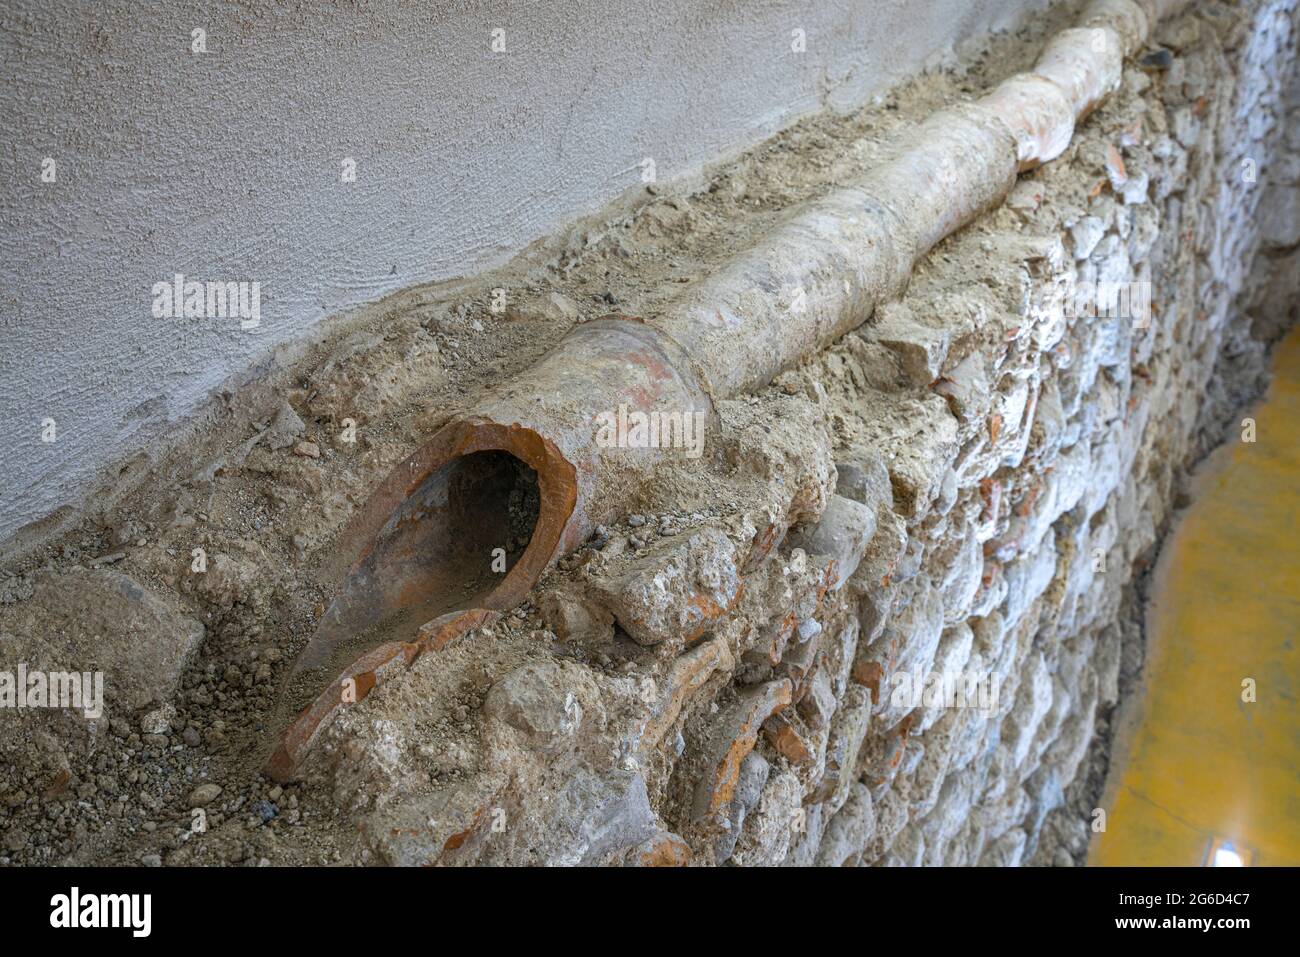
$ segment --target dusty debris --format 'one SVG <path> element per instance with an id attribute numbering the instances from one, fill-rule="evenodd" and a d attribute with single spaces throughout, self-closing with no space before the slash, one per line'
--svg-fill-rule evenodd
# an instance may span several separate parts
<path id="1" fill-rule="evenodd" d="M 200 620 L 186 613 L 183 605 L 149 590 L 127 575 L 110 569 L 75 569 L 59 574 L 44 570 L 32 576 L 32 594 L 26 601 L 0 609 L 0 632 L 8 634 L 4 643 L 4 661 L 23 662 L 33 671 L 104 670 L 105 712 L 110 716 L 127 718 L 146 708 L 170 702 L 206 631 Z"/>

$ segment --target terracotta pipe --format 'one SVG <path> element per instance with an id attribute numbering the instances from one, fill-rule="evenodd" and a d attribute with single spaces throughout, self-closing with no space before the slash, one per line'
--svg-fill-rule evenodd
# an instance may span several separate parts
<path id="1" fill-rule="evenodd" d="M 575 549 L 598 524 L 616 518 L 661 461 L 683 449 L 610 447 L 597 441 L 597 417 L 631 409 L 712 418 L 711 396 L 729 397 L 757 388 L 867 320 L 876 306 L 900 294 L 917 262 L 938 242 L 1003 200 L 1020 173 L 1057 157 L 1069 144 L 1075 124 L 1119 85 L 1124 58 L 1139 51 L 1156 19 L 1183 5 L 1181 0 L 1093 0 L 1077 26 L 1049 40 L 1033 71 L 1006 80 L 981 99 L 938 112 L 899 138 L 889 160 L 866 172 L 860 180 L 800 208 L 750 249 L 645 321 L 615 316 L 577 326 L 529 372 L 494 391 L 473 413 L 454 420 L 390 474 L 340 538 L 361 545 L 317 631 L 293 667 L 290 682 L 304 683 L 306 674 L 351 676 L 353 688 L 370 688 L 394 661 L 405 663 L 521 601 L 551 562 Z M 340 684 L 336 680 L 293 722 L 267 768 L 277 779 L 288 779 L 323 726 L 340 706 Z M 527 545 L 502 574 L 492 568 L 493 548 L 507 548 L 512 510 L 530 495 L 534 475 L 539 506 Z"/>
<path id="2" fill-rule="evenodd" d="M 1176 1 L 1096 0 L 1085 9 L 1080 27 L 1062 31 L 1049 41 L 1033 72 L 1009 78 L 979 100 L 942 110 L 903 134 L 887 161 L 866 172 L 860 180 L 800 208 L 751 248 L 647 320 L 673 337 L 695 361 L 701 378 L 717 396 L 728 396 L 759 388 L 807 355 L 823 349 L 867 319 L 877 304 L 898 297 L 916 264 L 939 241 L 1002 202 L 1020 173 L 1060 156 L 1071 140 L 1075 123 L 1119 85 L 1124 57 L 1139 51 L 1156 16 L 1183 4 Z"/>
<path id="3" fill-rule="evenodd" d="M 615 316 L 576 326 L 528 372 L 491 393 L 473 412 L 447 423 L 430 441 L 392 471 L 345 530 L 341 540 L 364 544 L 315 635 L 298 658 L 295 671 L 327 665 L 332 649 L 362 631 L 400 614 L 410 635 L 423 623 L 450 611 L 473 607 L 504 611 L 519 604 L 551 561 L 575 549 L 598 525 L 616 516 L 627 491 L 645 480 L 666 456 L 687 454 L 687 449 L 630 447 L 597 443 L 594 424 L 602 413 L 617 417 L 620 408 L 673 412 L 707 428 L 713 405 L 695 379 L 691 364 L 672 341 L 638 320 Z M 507 559 L 505 574 L 493 570 L 493 549 L 506 547 L 511 468 L 522 464 L 536 476 L 539 506 L 525 551 Z"/>
<path id="4" fill-rule="evenodd" d="M 613 316 L 576 326 L 529 371 L 492 392 L 472 413 L 449 422 L 424 446 L 393 469 L 338 540 L 361 544 L 360 552 L 338 576 L 342 583 L 313 636 L 292 667 L 284 695 L 307 705 L 285 732 L 265 768 L 276 780 L 290 780 L 311 744 L 341 706 L 365 696 L 400 660 L 404 665 L 520 602 L 552 561 L 578 547 L 599 524 L 621 517 L 622 506 L 666 458 L 693 455 L 690 444 L 715 426 L 712 401 L 695 378 L 691 362 L 668 336 L 636 319 Z M 621 410 L 635 427 L 635 411 L 662 413 L 666 426 L 657 445 L 618 442 Z M 510 554 L 509 541 L 520 530 L 528 540 L 521 554 Z M 536 514 L 519 510 L 536 482 Z M 613 422 L 607 441 L 598 441 L 596 422 Z M 512 506 L 524 528 L 511 529 Z"/>

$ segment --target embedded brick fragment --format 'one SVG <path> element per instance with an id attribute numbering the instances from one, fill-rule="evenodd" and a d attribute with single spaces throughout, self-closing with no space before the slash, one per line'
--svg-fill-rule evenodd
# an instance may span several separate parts
<path id="1" fill-rule="evenodd" d="M 776 714 L 763 723 L 764 735 L 769 744 L 793 765 L 809 765 L 813 760 L 813 753 L 803 736 L 793 723 L 784 714 Z"/>
<path id="2" fill-rule="evenodd" d="M 667 831 L 659 831 L 629 852 L 626 859 L 627 866 L 642 867 L 685 867 L 691 863 L 692 853 L 688 844 L 677 835 Z"/>
<path id="3" fill-rule="evenodd" d="M 777 545 L 783 541 L 788 529 L 788 523 L 782 520 L 770 523 L 756 533 L 752 541 L 749 553 L 745 560 L 743 569 L 744 573 L 748 574 L 756 570 L 765 562 Z"/>
<path id="4" fill-rule="evenodd" d="M 430 651 L 437 652 L 470 630 L 495 621 L 500 617 L 500 613 L 483 609 L 470 609 L 445 614 L 422 625 L 417 632 L 417 640 L 422 652 Z"/>
<path id="5" fill-rule="evenodd" d="M 878 661 L 861 660 L 854 663 L 851 675 L 853 682 L 870 690 L 874 703 L 880 703 L 880 686 L 884 671 L 882 666 Z"/>
<path id="6" fill-rule="evenodd" d="M 717 670 L 730 671 L 734 668 L 734 660 L 725 640 L 719 637 L 707 642 L 677 658 L 671 667 L 666 680 L 667 688 L 653 714 L 647 722 L 641 737 L 641 749 L 646 752 L 656 747 L 676 722 L 685 703 Z"/>
<path id="7" fill-rule="evenodd" d="M 875 793 L 892 781 L 903 761 L 913 719 L 910 714 L 896 725 L 878 736 L 866 739 L 861 748 L 859 759 L 863 777 Z"/>
<path id="8" fill-rule="evenodd" d="M 694 817 L 697 821 L 717 813 L 733 799 L 740 774 L 741 763 L 754 748 L 762 723 L 774 713 L 790 704 L 792 687 L 788 679 L 779 679 L 741 692 L 736 701 L 721 714 L 712 729 L 705 772 L 697 785 L 694 806 Z"/>

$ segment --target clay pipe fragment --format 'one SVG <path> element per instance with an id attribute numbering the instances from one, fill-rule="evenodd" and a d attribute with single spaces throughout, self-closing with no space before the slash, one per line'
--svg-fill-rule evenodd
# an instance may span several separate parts
<path id="1" fill-rule="evenodd" d="M 1019 171 L 1052 159 L 1069 143 L 1075 121 L 1118 85 L 1124 56 L 1138 50 L 1156 17 L 1182 4 L 1176 0 L 1092 0 L 1077 28 L 1062 31 L 1048 43 L 1033 72 L 1009 78 L 980 100 L 938 112 L 900 138 L 889 160 L 866 172 L 859 181 L 797 210 L 786 222 L 645 322 L 617 316 L 578 326 L 531 370 L 496 392 L 472 414 L 453 421 L 389 475 L 341 539 L 362 549 L 299 663 L 301 667 L 320 667 L 338 642 L 402 611 L 418 624 L 458 606 L 502 610 L 518 603 L 551 560 L 574 549 L 601 519 L 616 514 L 628 490 L 655 466 L 658 450 L 603 448 L 593 439 L 596 416 L 623 407 L 691 413 L 711 409 L 708 396 L 729 397 L 761 387 L 807 355 L 817 352 L 866 320 L 877 305 L 899 294 L 919 259 L 941 240 L 1005 198 Z M 510 539 L 508 498 L 524 482 L 536 480 L 541 505 L 527 547 L 503 576 L 490 571 L 490 554 Z"/>
<path id="2" fill-rule="evenodd" d="M 391 471 L 339 537 L 339 552 L 348 556 L 335 597 L 291 669 L 288 682 L 295 699 L 324 690 L 291 725 L 288 737 L 310 743 L 335 712 L 332 682 L 378 645 L 393 644 L 408 665 L 414 656 L 398 646 L 420 642 L 421 626 L 462 611 L 501 612 L 519 604 L 552 561 L 576 549 L 598 525 L 620 517 L 628 498 L 667 457 L 693 456 L 714 418 L 712 401 L 699 385 L 683 352 L 669 337 L 636 319 L 615 315 L 576 326 L 528 372 L 494 391 L 470 413 L 453 420 Z M 639 413 L 656 416 L 655 445 L 644 445 L 619 426 Z M 281 752 L 274 775 L 284 780 L 296 762 Z"/>
<path id="3" fill-rule="evenodd" d="M 1056 158 L 1070 144 L 1076 123 L 1118 86 L 1125 57 L 1139 51 L 1157 17 L 1181 6 L 1183 0 L 1095 0 L 1084 10 L 1079 27 L 1062 31 L 1049 41 L 1031 73 L 1013 76 L 976 101 L 941 110 L 898 137 L 888 158 L 854 181 L 802 207 L 712 275 L 695 284 L 647 320 L 680 344 L 696 363 L 697 374 L 714 396 L 727 397 L 760 388 L 808 355 L 820 351 L 867 320 L 877 306 L 900 295 L 918 262 L 941 240 L 1003 201 L 1021 173 Z"/>

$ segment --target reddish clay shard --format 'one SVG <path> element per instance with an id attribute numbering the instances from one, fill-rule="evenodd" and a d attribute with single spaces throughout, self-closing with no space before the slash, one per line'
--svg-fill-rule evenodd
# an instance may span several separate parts
<path id="1" fill-rule="evenodd" d="M 719 636 L 678 657 L 674 662 L 666 678 L 666 688 L 654 713 L 647 721 L 641 736 L 640 749 L 647 753 L 657 747 L 677 720 L 685 703 L 719 668 L 729 672 L 735 665 L 726 641 Z"/>
<path id="2" fill-rule="evenodd" d="M 695 623 L 683 637 L 688 644 L 696 641 L 706 633 L 716 622 L 727 614 L 739 602 L 744 590 L 744 582 L 738 582 L 735 591 L 729 596 L 723 596 L 723 601 L 719 602 L 717 593 L 697 592 L 688 596 L 687 603 L 690 610 L 690 617 Z"/>
<path id="3" fill-rule="evenodd" d="M 788 529 L 788 525 L 783 522 L 774 522 L 755 533 L 749 554 L 742 569 L 743 573 L 750 574 L 763 564 L 770 555 L 775 547 L 782 541 Z"/>
<path id="4" fill-rule="evenodd" d="M 286 783 L 294 779 L 301 761 L 324 730 L 347 705 L 361 700 L 396 668 L 405 668 L 420 652 L 415 643 L 389 642 L 366 653 L 345 670 L 289 727 L 264 767 L 268 776 L 280 783 Z"/>
<path id="5" fill-rule="evenodd" d="M 732 800 L 739 777 L 741 762 L 754 749 L 761 726 L 771 715 L 790 704 L 793 685 L 788 679 L 780 679 L 743 691 L 736 701 L 719 716 L 709 761 L 709 769 L 701 777 L 695 796 L 694 819 L 700 820 L 715 814 Z"/>
<path id="6" fill-rule="evenodd" d="M 782 714 L 776 714 L 763 723 L 764 736 L 772 747 L 793 765 L 803 765 L 812 763 L 814 757 L 811 749 L 794 725 Z"/>
<path id="7" fill-rule="evenodd" d="M 874 704 L 880 704 L 880 684 L 883 678 L 884 669 L 880 663 L 875 661 L 858 661 L 853 665 L 851 673 L 851 680 L 869 690 Z"/>
<path id="8" fill-rule="evenodd" d="M 692 854 L 689 846 L 682 838 L 670 832 L 661 831 L 645 841 L 628 854 L 628 866 L 647 867 L 684 867 L 689 865 L 692 859 Z"/>
<path id="9" fill-rule="evenodd" d="M 442 616 L 422 626 L 415 642 L 389 642 L 362 655 L 306 709 L 298 716 L 283 735 L 278 746 L 264 766 L 264 771 L 276 782 L 287 783 L 296 777 L 303 760 L 321 734 L 346 706 L 363 700 L 378 684 L 412 664 L 420 654 L 439 651 L 466 632 L 496 619 L 500 615 L 481 608 Z"/>
<path id="10" fill-rule="evenodd" d="M 471 609 L 466 611 L 446 614 L 421 626 L 417 635 L 421 653 L 439 651 L 469 630 L 491 623 L 500 617 L 500 613 L 482 609 Z"/>

